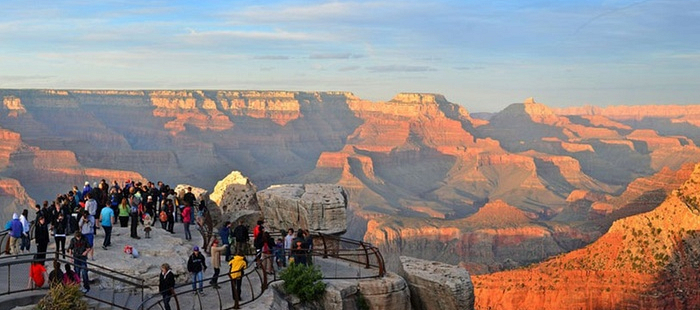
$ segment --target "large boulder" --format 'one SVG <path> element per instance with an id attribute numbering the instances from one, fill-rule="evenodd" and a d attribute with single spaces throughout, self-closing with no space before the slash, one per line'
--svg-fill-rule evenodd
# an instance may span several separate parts
<path id="1" fill-rule="evenodd" d="M 270 227 L 279 229 L 296 228 L 308 229 L 313 232 L 319 232 L 329 234 L 343 234 L 347 228 L 347 195 L 341 186 L 330 184 L 288 184 L 286 185 L 274 185 L 257 193 L 257 200 L 264 217 Z"/>
<path id="2" fill-rule="evenodd" d="M 381 310 L 411 310 L 411 292 L 407 283 L 403 278 L 392 272 L 387 272 L 383 278 L 362 280 L 358 281 L 359 292 L 366 302 L 370 309 Z M 442 309 L 437 306 L 430 309 Z"/>
<path id="3" fill-rule="evenodd" d="M 256 197 L 257 188 L 248 178 L 244 176 L 238 171 L 234 171 L 217 183 L 213 191 L 209 197 L 218 207 L 221 213 L 221 219 L 214 219 L 216 224 L 226 221 L 234 221 L 241 217 L 241 211 L 259 211 L 260 209 L 257 204 Z M 243 212 L 242 213 L 247 214 L 251 212 Z"/>
<path id="4" fill-rule="evenodd" d="M 432 309 L 456 310 L 469 309 L 474 309 L 474 288 L 469 274 L 466 269 L 456 266 L 438 262 L 419 259 L 411 257 L 401 256 L 400 259 L 403 267 L 402 276 L 408 283 L 411 295 L 411 302 L 415 310 Z"/>

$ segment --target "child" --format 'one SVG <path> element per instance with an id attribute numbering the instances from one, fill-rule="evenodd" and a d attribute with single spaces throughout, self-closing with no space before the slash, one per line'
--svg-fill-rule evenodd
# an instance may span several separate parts
<path id="1" fill-rule="evenodd" d="M 152 218 L 148 212 L 147 211 L 144 215 L 143 219 L 144 225 L 145 238 L 150 238 L 150 234 L 152 222 Z"/>
<path id="2" fill-rule="evenodd" d="M 277 264 L 278 270 L 281 270 L 282 266 L 286 264 L 284 258 L 284 244 L 282 239 L 277 237 L 274 249 L 275 260 Z"/>

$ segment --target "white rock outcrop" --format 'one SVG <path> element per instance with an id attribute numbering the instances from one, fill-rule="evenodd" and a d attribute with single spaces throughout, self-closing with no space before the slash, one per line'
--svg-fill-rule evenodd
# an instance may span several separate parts
<path id="1" fill-rule="evenodd" d="M 400 259 L 403 267 L 402 276 L 408 283 L 410 289 L 412 308 L 417 310 L 430 309 L 458 310 L 467 309 L 474 309 L 474 289 L 469 273 L 463 268 L 456 266 L 434 261 L 429 261 L 411 257 L 401 256 Z"/>
<path id="2" fill-rule="evenodd" d="M 270 227 L 281 229 L 292 228 L 301 228 L 308 229 L 313 232 L 319 232 L 329 234 L 340 234 L 345 232 L 347 228 L 347 195 L 341 186 L 330 184 L 289 184 L 287 185 L 274 185 L 257 193 L 257 198 L 262 214 Z"/>
<path id="3" fill-rule="evenodd" d="M 209 197 L 218 207 L 221 211 L 221 222 L 226 221 L 234 221 L 241 216 L 240 211 L 260 211 L 256 199 L 257 187 L 246 177 L 242 175 L 239 171 L 234 171 L 217 183 L 213 191 Z M 242 212 L 247 214 L 250 212 Z"/>

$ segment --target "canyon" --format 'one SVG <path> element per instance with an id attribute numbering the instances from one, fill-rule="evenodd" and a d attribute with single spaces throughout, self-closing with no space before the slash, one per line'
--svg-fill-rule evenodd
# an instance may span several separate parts
<path id="1" fill-rule="evenodd" d="M 700 105 L 553 108 L 529 98 L 482 119 L 438 94 L 402 93 L 385 102 L 371 102 L 347 92 L 320 92 L 229 90 L 0 90 L 0 193 L 1 217 L 8 220 L 13 213 L 88 181 L 136 179 L 212 188 L 231 171 L 239 171 L 262 189 L 274 184 L 327 183 L 343 186 L 348 200 L 348 226 L 346 236 L 379 245 L 391 265 L 402 255 L 460 265 L 476 277 L 477 306 L 485 307 L 531 294 L 521 287 L 510 286 L 511 295 L 493 295 L 497 288 L 507 289 L 487 274 L 495 272 L 520 272 L 519 276 L 558 280 L 526 268 L 572 252 L 584 258 L 602 240 L 616 229 L 621 236 L 643 228 L 619 222 L 657 209 L 690 178 L 695 163 L 700 162 Z M 541 302 L 562 298 L 547 293 Z M 570 277 L 583 270 L 572 267 Z M 648 281 L 644 274 L 634 281 Z"/>

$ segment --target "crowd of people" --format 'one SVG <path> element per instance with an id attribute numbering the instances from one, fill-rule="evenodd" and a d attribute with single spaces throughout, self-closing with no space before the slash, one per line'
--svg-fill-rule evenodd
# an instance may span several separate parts
<path id="1" fill-rule="evenodd" d="M 53 201 L 44 201 L 42 205 L 35 205 L 34 235 L 30 237 L 30 228 L 32 223 L 29 219 L 29 209 L 24 209 L 21 214 L 13 214 L 13 218 L 7 222 L 5 228 L 9 231 L 10 254 L 14 255 L 30 253 L 32 238 L 37 244 L 32 265 L 43 265 L 51 235 L 54 240 L 56 253 L 74 260 L 75 273 L 81 276 L 82 284 L 81 290 L 86 293 L 91 289 L 87 271 L 87 260 L 94 260 L 94 237 L 98 230 L 104 230 L 104 238 L 101 247 L 104 251 L 111 248 L 111 236 L 113 224 L 130 228 L 130 238 L 141 239 L 139 235 L 139 226 L 143 229 L 146 238 L 150 238 L 150 232 L 156 221 L 160 221 L 162 229 L 174 234 L 174 225 L 176 221 L 182 222 L 185 228 L 185 239 L 191 240 L 190 224 L 202 225 L 204 213 L 207 211 L 205 202 L 201 196 L 198 204 L 191 187 L 178 195 L 174 189 L 160 181 L 156 183 L 148 182 L 144 184 L 129 180 L 120 185 L 116 180 L 110 185 L 103 179 L 98 183 L 85 182 L 82 190 L 75 186 L 66 193 L 59 193 Z M 67 237 L 72 237 L 66 247 Z M 35 280 L 30 287 L 38 285 Z M 40 279 L 39 275 L 31 278 Z"/>
<path id="2" fill-rule="evenodd" d="M 161 181 L 156 183 L 148 182 L 144 184 L 128 180 L 123 185 L 115 181 L 110 185 L 103 179 L 98 183 L 85 182 L 82 191 L 75 186 L 65 194 L 59 194 L 54 201 L 35 206 L 36 215 L 34 234 L 37 250 L 30 267 L 29 288 L 40 287 L 47 283 L 51 285 L 75 283 L 81 285 L 81 291 L 85 293 L 90 291 L 87 262 L 94 259 L 94 234 L 101 229 L 105 232 L 101 248 L 108 251 L 111 246 L 111 234 L 113 225 L 130 228 L 130 238 L 139 239 L 139 227 L 143 228 L 145 238 L 149 238 L 153 226 L 159 221 L 164 232 L 174 233 L 175 222 L 182 222 L 185 240 L 192 240 L 190 225 L 203 225 L 203 219 L 208 210 L 202 196 L 198 202 L 190 187 L 180 194 Z M 263 272 L 274 273 L 275 265 L 278 270 L 290 263 L 311 264 L 310 253 L 314 244 L 308 230 L 288 229 L 286 236 L 274 239 L 264 226 L 265 222 L 261 218 L 253 229 L 254 262 Z M 219 289 L 218 281 L 222 255 L 229 266 L 232 294 L 237 305 L 239 300 L 243 271 L 249 265 L 245 257 L 249 253 L 250 245 L 249 228 L 242 219 L 234 228 L 231 222 L 224 222 L 210 245 L 211 265 L 214 269 L 214 274 L 210 281 L 212 287 Z M 31 245 L 29 211 L 25 209 L 6 224 L 10 237 L 10 251 L 12 255 L 29 253 Z M 203 294 L 203 275 L 207 268 L 207 261 L 197 245 L 187 260 L 187 269 L 191 276 L 192 288 L 195 294 Z M 162 294 L 165 309 L 169 309 L 169 301 L 174 293 L 174 276 L 169 264 L 162 264 L 158 291 Z M 73 264 L 65 264 L 65 271 L 61 269 L 61 264 L 54 260 L 52 272 L 47 276 L 44 264 L 51 235 L 54 239 L 56 253 L 73 260 Z M 66 238 L 71 237 L 66 247 Z"/>

